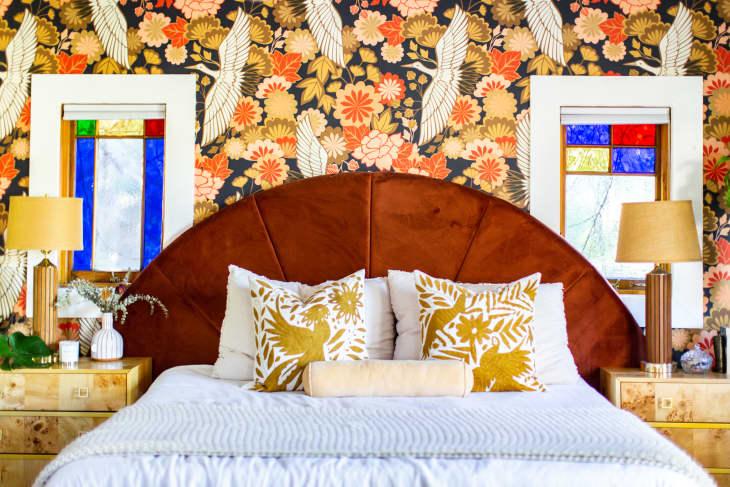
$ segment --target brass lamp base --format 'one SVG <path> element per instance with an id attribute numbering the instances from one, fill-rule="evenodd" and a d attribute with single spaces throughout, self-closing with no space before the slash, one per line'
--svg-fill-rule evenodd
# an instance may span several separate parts
<path id="1" fill-rule="evenodd" d="M 57 268 L 47 257 L 47 253 L 44 251 L 44 258 L 39 264 L 34 267 L 33 308 L 33 333 L 38 336 L 54 351 L 57 347 L 57 311 L 55 306 L 58 286 Z M 42 358 L 41 363 L 46 363 L 51 362 L 52 356 Z"/>
<path id="2" fill-rule="evenodd" d="M 641 369 L 647 376 L 656 377 L 671 377 L 672 373 L 676 370 L 676 362 L 668 363 L 651 363 L 643 361 L 641 363 Z"/>
<path id="3" fill-rule="evenodd" d="M 642 369 L 649 375 L 666 377 L 672 374 L 671 321 L 671 274 L 657 265 L 646 277 L 646 302 L 645 300 L 647 355 L 647 361 L 642 363 Z"/>

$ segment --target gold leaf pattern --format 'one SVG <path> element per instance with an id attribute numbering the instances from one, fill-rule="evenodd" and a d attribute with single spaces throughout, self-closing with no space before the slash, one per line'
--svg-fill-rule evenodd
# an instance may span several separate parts
<path id="1" fill-rule="evenodd" d="M 314 361 L 333 360 L 363 360 L 368 358 L 365 343 L 366 330 L 363 319 L 364 309 L 363 291 L 364 287 L 364 271 L 359 271 L 340 280 L 325 285 L 304 300 L 294 293 L 274 286 L 265 279 L 250 279 L 256 342 L 255 370 L 254 375 L 256 390 L 268 392 L 290 390 L 302 390 L 302 373 L 307 364 Z"/>
<path id="2" fill-rule="evenodd" d="M 416 270 L 416 287 L 419 299 L 419 320 L 422 328 L 422 359 L 455 359 L 465 361 L 472 369 L 474 377 L 474 391 L 544 391 L 544 387 L 535 375 L 533 333 L 532 325 L 534 302 L 540 279 L 539 272 L 507 285 L 495 292 L 474 293 L 448 280 L 434 278 Z"/>

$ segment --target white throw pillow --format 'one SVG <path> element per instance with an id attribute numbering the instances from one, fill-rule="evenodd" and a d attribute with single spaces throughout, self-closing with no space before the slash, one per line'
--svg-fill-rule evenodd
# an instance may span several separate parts
<path id="1" fill-rule="evenodd" d="M 237 380 L 253 380 L 254 358 L 256 352 L 255 343 L 255 335 L 249 281 L 249 277 L 258 278 L 264 277 L 234 265 L 229 265 L 226 310 L 222 324 L 219 346 L 219 355 L 214 365 L 212 376 L 217 378 Z M 391 360 L 393 356 L 395 331 L 394 322 L 386 277 L 365 279 L 365 291 L 364 295 L 365 307 L 366 346 L 369 358 Z M 329 281 L 315 286 L 311 286 L 296 282 L 285 282 L 269 280 L 273 283 L 306 299 L 322 287 L 334 281 Z"/>
<path id="2" fill-rule="evenodd" d="M 535 347 L 535 364 L 537 376 L 543 384 L 573 384 L 579 382 L 580 378 L 571 352 L 568 346 L 567 325 L 564 310 L 562 283 L 548 283 L 539 285 L 535 302 L 534 321 Z M 420 358 L 421 350 L 421 338 L 420 333 L 418 295 L 415 285 L 415 274 L 411 272 L 388 270 L 388 281 L 391 302 L 396 319 L 396 334 L 394 360 L 416 360 Z M 476 293 L 498 290 L 507 284 L 483 284 L 457 283 Z"/>

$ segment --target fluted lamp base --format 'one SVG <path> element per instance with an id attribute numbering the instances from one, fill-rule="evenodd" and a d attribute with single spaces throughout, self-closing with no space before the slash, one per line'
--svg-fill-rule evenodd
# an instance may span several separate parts
<path id="1" fill-rule="evenodd" d="M 55 305 L 56 301 L 58 284 L 57 268 L 44 253 L 44 258 L 39 264 L 34 267 L 33 304 L 33 333 L 38 336 L 54 351 L 57 347 L 57 313 Z M 40 360 L 44 363 L 51 362 L 52 357 L 46 357 Z"/>
<path id="2" fill-rule="evenodd" d="M 671 274 L 657 265 L 646 277 L 646 328 L 647 360 L 642 363 L 642 369 L 648 375 L 656 377 L 666 377 L 671 376 L 673 367 L 672 359 L 671 336 Z"/>

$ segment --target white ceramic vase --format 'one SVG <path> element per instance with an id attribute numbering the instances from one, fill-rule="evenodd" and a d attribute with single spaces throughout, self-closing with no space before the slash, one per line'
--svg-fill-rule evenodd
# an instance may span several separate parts
<path id="1" fill-rule="evenodd" d="M 91 344 L 91 359 L 99 361 L 112 361 L 121 359 L 123 355 L 123 337 L 113 327 L 113 313 L 102 313 L 102 327 L 94 335 Z"/>

